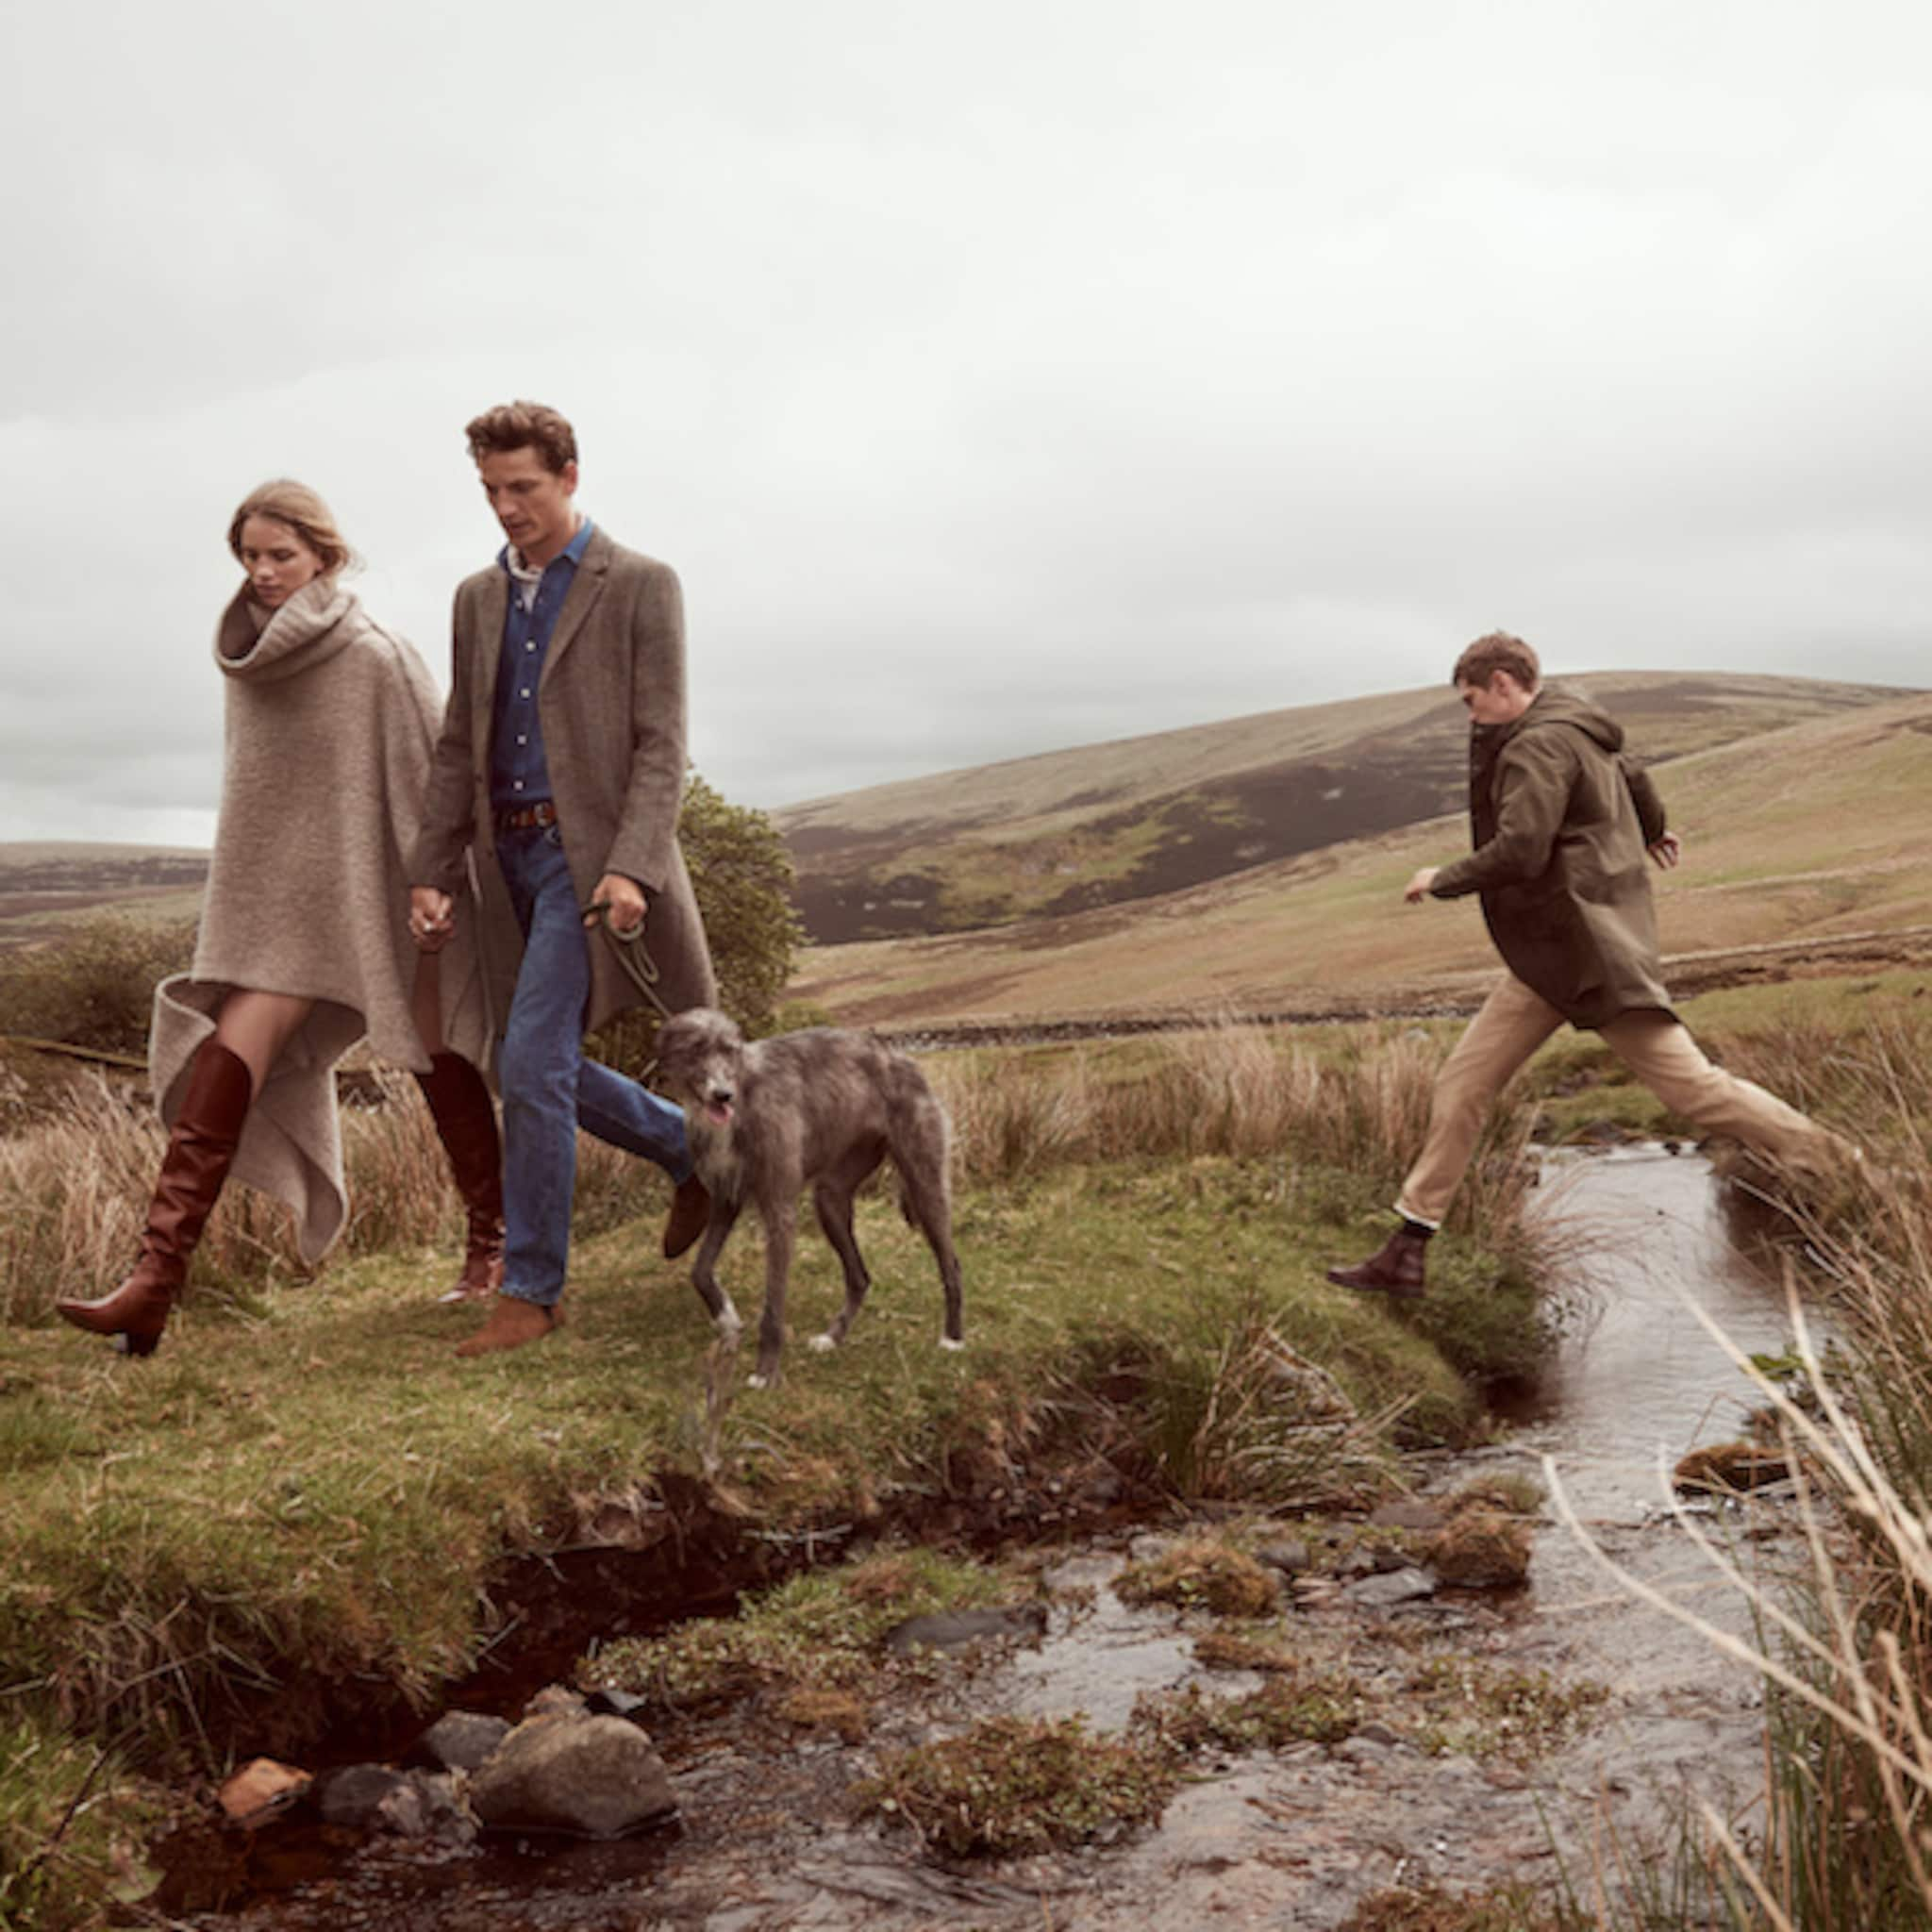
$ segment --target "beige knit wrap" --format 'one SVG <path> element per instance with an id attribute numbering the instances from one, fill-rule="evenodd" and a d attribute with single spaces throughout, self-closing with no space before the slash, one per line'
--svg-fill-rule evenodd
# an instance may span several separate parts
<path id="1" fill-rule="evenodd" d="M 226 680 L 225 777 L 218 827 L 192 969 L 158 986 L 150 1041 L 150 1074 L 163 1122 L 174 1122 L 193 1050 L 211 1034 L 222 1000 L 236 987 L 304 996 L 317 1003 L 254 1097 L 231 1175 L 287 1202 L 296 1211 L 298 1252 L 313 1264 L 340 1234 L 348 1215 L 333 1066 L 363 1036 L 384 1059 L 426 1071 L 410 1002 L 417 956 L 408 932 L 408 881 L 404 857 L 415 838 L 441 708 L 427 671 L 410 644 L 369 620 L 357 598 L 330 578 L 316 578 L 288 600 L 255 638 L 244 591 L 235 596 L 218 625 L 214 657 Z M 440 958 L 443 1034 L 449 1047 L 482 1066 L 492 1036 L 474 945 L 475 919 L 458 917 L 456 937 Z"/>

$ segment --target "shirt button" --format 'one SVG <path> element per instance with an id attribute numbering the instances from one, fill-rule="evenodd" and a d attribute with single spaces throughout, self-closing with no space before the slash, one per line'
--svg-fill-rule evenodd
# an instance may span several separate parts
<path id="1" fill-rule="evenodd" d="M 517 780 L 513 782 L 513 789 L 519 791 L 524 790 L 524 781 Z"/>
<path id="2" fill-rule="evenodd" d="M 528 641 L 525 645 L 526 652 L 533 652 L 536 648 L 534 641 Z"/>
<path id="3" fill-rule="evenodd" d="M 520 745 L 524 745 L 527 743 L 527 735 L 519 734 L 515 741 Z"/>
<path id="4" fill-rule="evenodd" d="M 528 688 L 523 688 L 520 691 L 520 696 L 527 699 L 530 695 L 530 691 Z"/>

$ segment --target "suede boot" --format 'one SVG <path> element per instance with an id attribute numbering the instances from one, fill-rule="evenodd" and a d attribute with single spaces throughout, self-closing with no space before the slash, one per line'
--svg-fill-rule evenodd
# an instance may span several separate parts
<path id="1" fill-rule="evenodd" d="M 189 1262 L 227 1174 L 253 1095 L 253 1081 L 245 1062 L 211 1039 L 197 1049 L 178 1115 L 174 1124 L 143 1233 L 141 1255 L 132 1272 L 112 1293 L 92 1301 L 62 1299 L 55 1307 L 67 1322 L 94 1333 L 122 1337 L 126 1354 L 147 1357 L 158 1346 L 173 1304 L 184 1287 Z"/>
<path id="2" fill-rule="evenodd" d="M 488 1300 L 500 1290 L 503 1276 L 505 1228 L 503 1215 L 501 1139 L 494 1106 L 482 1074 L 463 1057 L 446 1052 L 434 1055 L 430 1074 L 416 1075 L 450 1164 L 452 1175 L 469 1218 L 465 1258 L 457 1281 L 439 1297 L 443 1301 Z"/>
<path id="3" fill-rule="evenodd" d="M 1326 1280 L 1353 1290 L 1384 1292 L 1398 1298 L 1420 1298 L 1425 1291 L 1425 1271 L 1428 1238 L 1399 1226 L 1375 1255 L 1356 1266 L 1329 1269 Z"/>
<path id="4" fill-rule="evenodd" d="M 484 1326 L 456 1348 L 458 1357 L 470 1358 L 518 1348 L 547 1336 L 563 1323 L 560 1307 L 544 1306 L 499 1292 L 495 1297 Z"/>

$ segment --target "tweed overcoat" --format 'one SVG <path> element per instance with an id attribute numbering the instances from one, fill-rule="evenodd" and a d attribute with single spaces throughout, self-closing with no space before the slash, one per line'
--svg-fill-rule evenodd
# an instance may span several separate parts
<path id="1" fill-rule="evenodd" d="M 1478 891 L 1488 927 L 1508 969 L 1577 1027 L 1597 1028 L 1630 1009 L 1673 1010 L 1663 983 L 1646 849 L 1665 832 L 1664 808 L 1647 773 L 1624 753 L 1623 728 L 1581 696 L 1546 685 L 1513 724 L 1473 729 L 1471 754 L 1472 855 L 1439 870 L 1430 891 L 1443 899 Z"/>
<path id="2" fill-rule="evenodd" d="M 332 578 L 316 578 L 292 595 L 257 635 L 244 586 L 217 625 L 214 657 L 225 681 L 225 761 L 221 808 L 192 968 L 157 987 L 149 1047 L 151 1084 L 164 1122 L 175 1120 L 194 1050 L 212 1033 L 222 1003 L 236 987 L 303 996 L 315 1003 L 253 1097 L 231 1171 L 234 1177 L 289 1203 L 295 1211 L 298 1252 L 312 1264 L 340 1234 L 348 1213 L 333 1067 L 363 1036 L 384 1059 L 426 1072 L 411 1002 L 418 958 L 408 929 L 408 854 L 417 833 L 441 710 L 433 679 L 409 643 L 370 620 L 357 598 Z M 458 935 L 438 957 L 444 1039 L 454 1050 L 481 1064 L 492 1037 L 474 942 Z"/>
<path id="3" fill-rule="evenodd" d="M 701 919 L 676 835 L 686 766 L 685 641 L 680 587 L 670 567 L 621 546 L 596 528 L 569 587 L 547 650 L 536 697 L 563 850 L 580 903 L 589 903 L 600 876 L 610 871 L 638 880 L 649 896 L 645 944 L 661 975 L 658 991 L 672 1011 L 715 1003 L 715 982 Z M 461 582 L 455 597 L 451 689 L 410 872 L 411 882 L 458 892 L 464 851 L 474 843 L 484 899 L 481 949 L 499 1030 L 507 1021 L 524 942 L 495 857 L 489 785 L 495 693 L 509 588 L 499 562 Z M 591 991 L 584 1026 L 592 1030 L 641 1000 L 607 940 L 591 932 Z"/>

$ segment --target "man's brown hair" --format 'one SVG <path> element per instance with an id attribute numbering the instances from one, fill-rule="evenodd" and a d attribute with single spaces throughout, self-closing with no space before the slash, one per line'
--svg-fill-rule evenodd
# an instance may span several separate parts
<path id="1" fill-rule="evenodd" d="M 1494 672 L 1507 671 L 1524 691 L 1535 691 L 1541 680 L 1541 666 L 1536 653 L 1524 641 L 1511 634 L 1498 631 L 1484 635 L 1469 644 L 1458 657 L 1452 676 L 1452 687 L 1469 685 L 1487 690 Z"/>
<path id="2" fill-rule="evenodd" d="M 558 411 L 541 404 L 520 400 L 484 411 L 465 426 L 470 456 L 479 462 L 486 455 L 504 454 L 526 447 L 535 449 L 547 470 L 558 475 L 578 458 L 573 425 Z"/>

